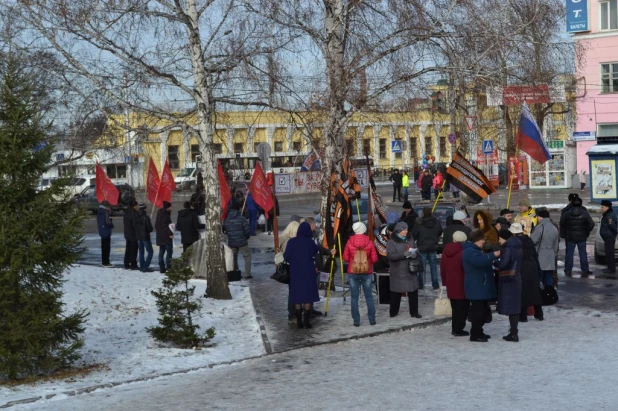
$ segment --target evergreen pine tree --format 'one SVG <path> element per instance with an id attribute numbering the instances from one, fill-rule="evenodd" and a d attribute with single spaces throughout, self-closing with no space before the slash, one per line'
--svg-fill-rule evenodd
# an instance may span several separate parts
<path id="1" fill-rule="evenodd" d="M 79 356 L 79 349 L 84 344 L 80 337 L 86 312 L 82 311 L 67 315 L 63 312 L 62 295 L 63 273 L 81 254 L 83 214 L 67 201 L 62 180 L 45 191 L 37 192 L 38 181 L 50 165 L 53 145 L 49 138 L 50 126 L 41 117 L 38 106 L 42 94 L 34 73 L 14 53 L 7 53 L 0 63 L 0 380 L 45 374 L 71 365 Z"/>
<path id="2" fill-rule="evenodd" d="M 194 348 L 198 347 L 208 340 L 214 337 L 215 333 L 214 328 L 209 328 L 202 337 L 198 333 L 199 325 L 194 323 L 195 316 L 201 309 L 201 303 L 193 298 L 195 286 L 190 286 L 189 281 L 194 276 L 194 272 L 189 262 L 191 252 L 187 251 L 179 258 L 173 260 L 171 269 L 167 270 L 163 282 L 163 288 L 151 292 L 156 298 L 156 304 L 160 315 L 158 326 L 148 327 L 147 331 L 158 341 L 171 343 L 182 348 Z"/>

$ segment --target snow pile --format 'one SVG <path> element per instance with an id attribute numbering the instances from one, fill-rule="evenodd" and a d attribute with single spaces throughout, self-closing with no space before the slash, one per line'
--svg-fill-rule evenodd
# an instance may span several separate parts
<path id="1" fill-rule="evenodd" d="M 206 348 L 199 350 L 185 350 L 162 347 L 153 340 L 144 328 L 157 324 L 157 312 L 154 298 L 150 292 L 160 287 L 162 276 L 159 272 L 148 273 L 86 266 L 76 266 L 66 275 L 65 294 L 66 312 L 72 312 L 84 308 L 90 312 L 85 327 L 85 345 L 82 351 L 81 364 L 104 364 L 108 369 L 69 381 L 56 381 L 40 383 L 33 386 L 0 387 L 0 406 L 10 401 L 64 392 L 105 383 L 129 380 L 260 355 L 265 353 L 248 286 L 230 284 L 233 300 L 226 301 L 203 299 L 202 318 L 198 319 L 201 333 L 210 327 L 215 327 L 216 335 Z M 196 296 L 204 295 L 206 280 L 193 280 Z"/>

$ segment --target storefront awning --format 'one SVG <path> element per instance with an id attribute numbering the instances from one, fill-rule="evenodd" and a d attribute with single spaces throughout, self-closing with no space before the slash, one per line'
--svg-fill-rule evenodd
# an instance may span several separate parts
<path id="1" fill-rule="evenodd" d="M 589 155 L 618 155 L 618 144 L 597 144 L 589 149 L 586 154 Z"/>

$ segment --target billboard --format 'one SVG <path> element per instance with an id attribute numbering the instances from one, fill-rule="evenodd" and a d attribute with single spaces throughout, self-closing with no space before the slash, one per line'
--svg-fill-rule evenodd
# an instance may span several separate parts
<path id="1" fill-rule="evenodd" d="M 588 0 L 566 0 L 566 18 L 567 32 L 572 33 L 589 31 L 588 24 Z"/>

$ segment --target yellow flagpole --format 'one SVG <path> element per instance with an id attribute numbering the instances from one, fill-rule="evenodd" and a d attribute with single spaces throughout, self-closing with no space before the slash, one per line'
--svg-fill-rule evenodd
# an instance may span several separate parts
<path id="1" fill-rule="evenodd" d="M 325 316 L 325 317 L 328 315 L 329 303 L 331 287 L 333 279 L 334 263 L 334 259 L 332 255 L 331 258 L 331 265 L 329 274 L 329 278 L 327 290 L 326 295 Z M 334 251 L 335 247 L 333 247 Z"/>
<path id="2" fill-rule="evenodd" d="M 512 170 L 510 178 L 508 195 L 507 197 L 507 201 L 506 208 L 509 209 L 512 190 L 513 178 L 514 178 L 515 170 Z M 515 160 L 518 161 L 518 143 L 516 146 L 515 156 Z M 510 169 L 510 165 L 509 163 L 509 167 Z"/>
<path id="3" fill-rule="evenodd" d="M 440 191 L 440 192 L 436 198 L 432 209 L 432 213 L 433 213 L 436 207 L 439 200 L 442 196 L 443 190 L 446 182 L 446 178 L 445 177 Z"/>
<path id="4" fill-rule="evenodd" d="M 342 255 L 341 242 L 340 233 L 337 233 L 338 239 L 340 262 L 340 269 L 342 281 L 342 288 L 346 287 L 345 286 L 345 279 L 343 269 L 343 260 Z M 345 302 L 345 298 L 344 296 L 344 300 Z"/>
<path id="5" fill-rule="evenodd" d="M 357 210 L 358 222 L 361 222 L 360 208 L 359 205 L 358 198 L 356 198 L 356 206 Z M 370 205 L 370 200 L 368 200 L 369 202 Z"/>

